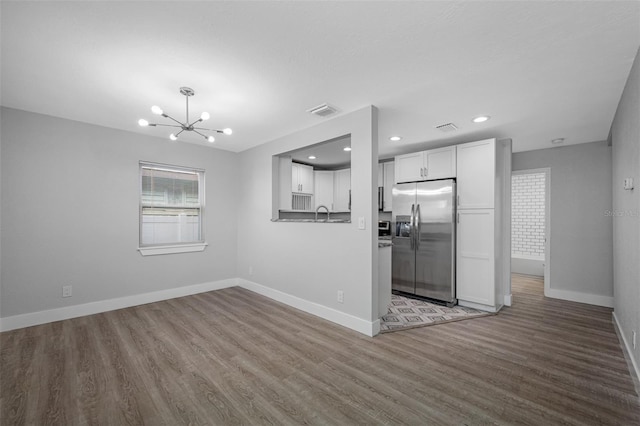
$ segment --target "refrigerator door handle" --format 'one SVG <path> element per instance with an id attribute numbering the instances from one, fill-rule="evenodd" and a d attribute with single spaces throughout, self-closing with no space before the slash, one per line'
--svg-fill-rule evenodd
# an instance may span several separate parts
<path id="1" fill-rule="evenodd" d="M 415 216 L 415 226 L 416 230 L 415 237 L 415 242 L 416 250 L 419 249 L 420 237 L 420 204 L 417 204 Z"/>
<path id="2" fill-rule="evenodd" d="M 414 221 L 415 223 L 414 216 L 415 208 L 415 204 L 412 204 L 411 208 L 410 225 L 409 240 L 410 238 L 410 247 L 412 250 L 415 249 L 415 244 L 414 240 L 415 236 L 414 237 L 415 232 L 415 228 Z"/>

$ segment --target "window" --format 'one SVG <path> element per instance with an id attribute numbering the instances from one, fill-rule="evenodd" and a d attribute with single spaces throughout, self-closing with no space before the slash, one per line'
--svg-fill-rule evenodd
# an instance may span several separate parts
<path id="1" fill-rule="evenodd" d="M 141 162 L 140 167 L 140 250 L 143 255 L 154 254 L 163 254 L 179 252 L 204 250 L 203 214 L 204 204 L 204 171 L 196 169 Z"/>

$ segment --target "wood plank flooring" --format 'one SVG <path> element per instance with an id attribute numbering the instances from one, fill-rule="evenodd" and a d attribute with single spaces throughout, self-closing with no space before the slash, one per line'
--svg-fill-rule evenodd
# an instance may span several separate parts
<path id="1" fill-rule="evenodd" d="M 0 425 L 134 425 L 325 424 L 340 425 L 363 424 L 452 425 L 517 424 L 543 425 L 640 424 L 640 405 L 611 320 L 611 309 L 544 298 L 541 280 L 514 275 L 512 307 L 503 309 L 498 315 L 381 335 L 372 339 L 239 288 L 229 289 L 2 333 L 0 337 Z"/>

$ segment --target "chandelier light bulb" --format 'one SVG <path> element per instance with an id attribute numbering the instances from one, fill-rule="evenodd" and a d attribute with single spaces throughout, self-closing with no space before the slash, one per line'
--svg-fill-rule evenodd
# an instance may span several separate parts
<path id="1" fill-rule="evenodd" d="M 200 118 L 203 120 L 208 120 L 210 118 L 210 114 L 208 112 L 204 112 L 202 113 Z"/>
<path id="2" fill-rule="evenodd" d="M 151 107 L 152 114 L 153 113 L 157 115 L 162 115 L 163 113 L 163 111 L 159 106 L 155 105 Z"/>
<path id="3" fill-rule="evenodd" d="M 207 138 L 208 142 L 212 143 L 215 142 L 215 138 L 212 136 L 208 136 Z"/>
<path id="4" fill-rule="evenodd" d="M 170 140 L 175 141 L 177 140 L 177 136 L 176 135 L 172 133 L 171 135 L 170 133 L 170 137 L 169 135 Z"/>
<path id="5" fill-rule="evenodd" d="M 138 122 L 139 125 L 143 127 L 145 127 L 149 125 L 149 122 L 148 121 L 144 119 L 140 119 Z"/>
<path id="6" fill-rule="evenodd" d="M 223 133 L 227 135 L 231 135 L 233 132 L 231 128 L 225 128 L 224 130 L 223 128 Z"/>

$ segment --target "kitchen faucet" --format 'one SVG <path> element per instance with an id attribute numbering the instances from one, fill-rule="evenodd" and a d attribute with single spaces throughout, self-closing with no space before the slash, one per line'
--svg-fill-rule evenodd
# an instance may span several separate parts
<path id="1" fill-rule="evenodd" d="M 316 210 L 315 213 L 315 220 L 317 223 L 318 219 L 318 211 L 322 208 L 324 208 L 325 209 L 327 213 L 327 217 L 326 221 L 328 222 L 330 217 L 330 213 L 328 208 L 327 207 L 323 205 L 319 205 Z"/>

